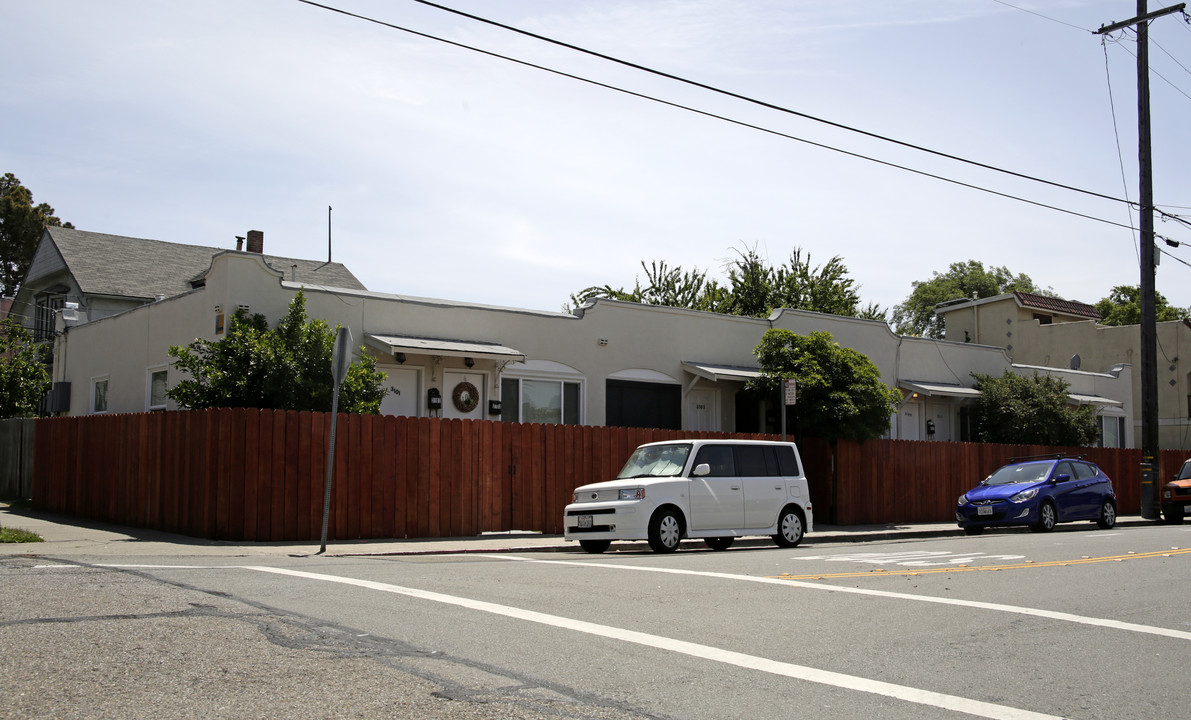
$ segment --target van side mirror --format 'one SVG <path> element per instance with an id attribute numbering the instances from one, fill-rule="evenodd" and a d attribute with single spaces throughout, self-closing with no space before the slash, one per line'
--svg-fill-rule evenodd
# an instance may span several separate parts
<path id="1" fill-rule="evenodd" d="M 701 477 L 709 475 L 711 471 L 710 465 L 707 463 L 700 463 L 692 471 L 691 475 L 695 477 Z"/>

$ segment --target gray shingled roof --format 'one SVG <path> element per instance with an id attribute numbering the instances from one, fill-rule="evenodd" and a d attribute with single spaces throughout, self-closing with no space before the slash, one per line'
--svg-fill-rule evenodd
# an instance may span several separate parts
<path id="1" fill-rule="evenodd" d="M 197 279 L 208 270 L 214 255 L 229 249 L 180 244 L 55 227 L 49 227 L 48 232 L 81 289 L 85 293 L 152 299 L 159 294 L 169 297 L 192 289 L 191 281 Z M 295 279 L 298 283 L 362 290 L 367 290 L 343 264 L 263 255 L 264 260 L 269 266 L 283 274 L 285 280 Z"/>

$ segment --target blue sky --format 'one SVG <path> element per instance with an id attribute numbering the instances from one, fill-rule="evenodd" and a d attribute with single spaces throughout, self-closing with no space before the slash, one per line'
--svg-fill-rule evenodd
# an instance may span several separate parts
<path id="1" fill-rule="evenodd" d="M 1132 230 L 983 193 L 470 52 L 291 0 L 104 0 L 0 0 L 0 113 L 4 119 L 0 164 L 79 229 L 230 248 L 249 229 L 263 230 L 269 254 L 323 259 L 327 253 L 327 206 L 333 206 L 334 255 L 374 291 L 559 311 L 574 291 L 593 285 L 632 286 L 641 261 L 661 260 L 718 275 L 736 248 L 753 247 L 777 264 L 799 246 L 816 266 L 839 255 L 864 299 L 888 308 L 906 298 L 914 282 L 969 258 L 1027 275 L 1065 298 L 1093 302 L 1140 277 Z M 1013 1 L 975 0 L 869 2 L 781 0 L 443 0 L 451 7 L 825 119 L 973 160 L 1111 196 L 1137 199 L 1135 42 L 1128 36 L 1104 46 L 1091 29 L 1135 14 L 1130 0 Z M 820 143 L 1126 225 L 1137 223 L 1127 206 L 980 170 L 614 65 L 406 0 L 328 0 L 328 5 Z M 1191 27 L 1176 13 L 1151 26 L 1152 103 L 1155 201 L 1173 213 L 1191 216 L 1191 148 L 1185 137 L 1191 102 Z M 1191 266 L 1191 228 L 1158 221 L 1156 231 L 1182 243 L 1158 268 L 1157 287 L 1175 306 L 1191 307 Z"/>

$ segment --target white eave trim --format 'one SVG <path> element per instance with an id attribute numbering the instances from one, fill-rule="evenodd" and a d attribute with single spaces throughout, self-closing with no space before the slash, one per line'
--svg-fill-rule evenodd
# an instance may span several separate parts
<path id="1" fill-rule="evenodd" d="M 981 395 L 980 391 L 976 389 L 950 384 L 929 383 L 916 381 L 899 381 L 898 385 L 901 389 L 927 396 L 942 396 L 968 398 L 975 398 Z"/>
<path id="2" fill-rule="evenodd" d="M 761 377 L 762 373 L 759 368 L 715 364 L 703 362 L 682 361 L 682 367 L 687 371 L 697 376 L 716 382 L 723 380 L 746 382 Z"/>
<path id="3" fill-rule="evenodd" d="M 404 336 L 365 334 L 365 342 L 369 345 L 390 354 L 399 352 L 412 354 L 448 357 L 467 357 L 507 361 L 524 361 L 526 356 L 518 350 L 497 344 L 479 341 L 452 339 L 424 338 Z"/>

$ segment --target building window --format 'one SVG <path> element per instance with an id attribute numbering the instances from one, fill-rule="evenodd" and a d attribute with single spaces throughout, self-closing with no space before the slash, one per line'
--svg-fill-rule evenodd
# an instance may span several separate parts
<path id="1" fill-rule="evenodd" d="M 165 409 L 168 398 L 166 394 L 167 388 L 168 370 L 165 368 L 150 369 L 148 374 L 147 393 L 147 406 L 149 410 L 160 410 Z"/>
<path id="2" fill-rule="evenodd" d="M 610 427 L 635 427 L 681 430 L 681 386 L 676 384 L 608 379 L 606 383 L 606 425 Z"/>
<path id="3" fill-rule="evenodd" d="M 501 382 L 501 420 L 511 422 L 577 425 L 581 423 L 581 383 L 568 381 L 504 377 Z"/>
<path id="4" fill-rule="evenodd" d="M 66 295 L 43 295 L 35 301 L 33 336 L 35 342 L 41 342 L 53 338 L 55 331 L 56 313 L 65 307 Z"/>
<path id="5" fill-rule="evenodd" d="M 1121 416 L 1100 416 L 1100 441 L 1099 446 L 1107 448 L 1124 448 L 1126 439 L 1125 434 L 1125 418 Z"/>
<path id="6" fill-rule="evenodd" d="M 109 380 L 107 377 L 92 379 L 91 405 L 90 409 L 92 413 L 105 413 L 108 409 L 108 392 Z"/>

